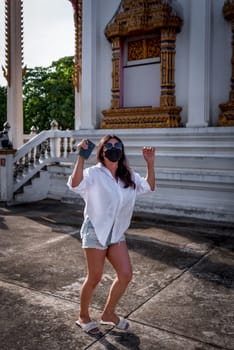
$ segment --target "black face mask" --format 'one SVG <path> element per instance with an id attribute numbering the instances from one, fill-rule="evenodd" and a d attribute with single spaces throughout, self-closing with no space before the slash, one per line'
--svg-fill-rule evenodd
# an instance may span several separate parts
<path id="1" fill-rule="evenodd" d="M 113 147 L 114 148 L 109 149 L 105 151 L 105 156 L 108 160 L 112 162 L 115 162 L 119 161 L 122 155 L 122 151 L 121 149 L 117 149 Z"/>

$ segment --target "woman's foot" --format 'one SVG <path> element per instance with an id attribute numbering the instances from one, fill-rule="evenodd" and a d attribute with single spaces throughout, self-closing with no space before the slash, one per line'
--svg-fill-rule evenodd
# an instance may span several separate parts
<path id="1" fill-rule="evenodd" d="M 100 334 L 100 331 L 96 322 L 89 319 L 89 320 L 85 322 L 79 318 L 75 323 L 79 326 L 82 330 L 91 335 L 96 335 Z"/>
<path id="2" fill-rule="evenodd" d="M 119 317 L 115 314 L 114 313 L 112 314 L 103 313 L 101 317 L 101 320 L 105 322 L 111 322 L 116 325 L 119 323 Z"/>
<path id="3" fill-rule="evenodd" d="M 119 329 L 127 331 L 130 327 L 130 322 L 125 319 L 114 314 L 110 315 L 109 313 L 108 317 L 106 314 L 103 314 L 101 318 L 100 324 L 105 325 L 109 325 L 114 326 Z"/>

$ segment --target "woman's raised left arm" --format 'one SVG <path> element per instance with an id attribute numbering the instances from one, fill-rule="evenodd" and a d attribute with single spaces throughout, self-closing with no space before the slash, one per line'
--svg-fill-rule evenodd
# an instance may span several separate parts
<path id="1" fill-rule="evenodd" d="M 154 168 L 155 160 L 155 152 L 156 152 L 154 147 L 144 147 L 143 146 L 142 153 L 147 165 L 147 170 L 146 179 L 150 186 L 151 191 L 154 191 L 155 187 L 155 172 Z"/>

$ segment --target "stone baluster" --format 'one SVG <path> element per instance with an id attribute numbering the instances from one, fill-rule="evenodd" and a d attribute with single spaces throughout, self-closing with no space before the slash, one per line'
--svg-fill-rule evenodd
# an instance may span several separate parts
<path id="1" fill-rule="evenodd" d="M 51 156 L 53 157 L 57 157 L 59 153 L 59 140 L 54 137 L 52 138 L 51 139 Z M 51 130 L 55 130 L 54 131 L 58 130 L 58 124 L 56 120 L 53 120 L 51 123 Z"/>
<path id="2" fill-rule="evenodd" d="M 24 173 L 27 174 L 29 170 L 29 154 L 27 153 L 24 158 Z"/>
<path id="3" fill-rule="evenodd" d="M 73 139 L 72 142 L 72 152 L 76 152 L 77 149 L 76 144 L 76 139 Z"/>
<path id="4" fill-rule="evenodd" d="M 41 153 L 41 145 L 37 145 L 39 146 L 36 146 L 35 161 L 35 164 L 39 164 L 39 161 Z"/>
<path id="5" fill-rule="evenodd" d="M 60 157 L 64 157 L 64 153 L 65 149 L 64 144 L 64 139 L 65 138 L 61 137 L 60 142 Z"/>
<path id="6" fill-rule="evenodd" d="M 71 152 L 71 139 L 69 136 L 67 139 L 67 148 L 66 149 L 67 155 L 68 157 Z"/>
<path id="7" fill-rule="evenodd" d="M 34 152 L 35 154 L 34 148 L 32 148 L 30 154 L 29 165 L 30 163 L 30 168 L 33 168 L 34 166 L 34 160 L 35 162 L 34 156 Z"/>
<path id="8" fill-rule="evenodd" d="M 40 150 L 40 157 L 43 161 L 45 158 L 46 151 L 47 145 L 47 140 L 46 140 L 42 142 Z"/>
<path id="9" fill-rule="evenodd" d="M 50 147 L 51 140 L 49 137 L 47 140 L 47 155 L 49 159 L 51 156 L 51 145 Z"/>

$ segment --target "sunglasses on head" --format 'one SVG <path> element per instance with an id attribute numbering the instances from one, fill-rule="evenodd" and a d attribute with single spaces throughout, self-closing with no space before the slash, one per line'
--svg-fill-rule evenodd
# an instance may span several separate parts
<path id="1" fill-rule="evenodd" d="M 112 143 L 108 142 L 107 142 L 103 145 L 105 146 L 107 150 L 109 150 L 113 148 L 115 148 L 121 150 L 122 150 L 122 143 L 120 142 L 118 142 L 113 145 Z"/>

